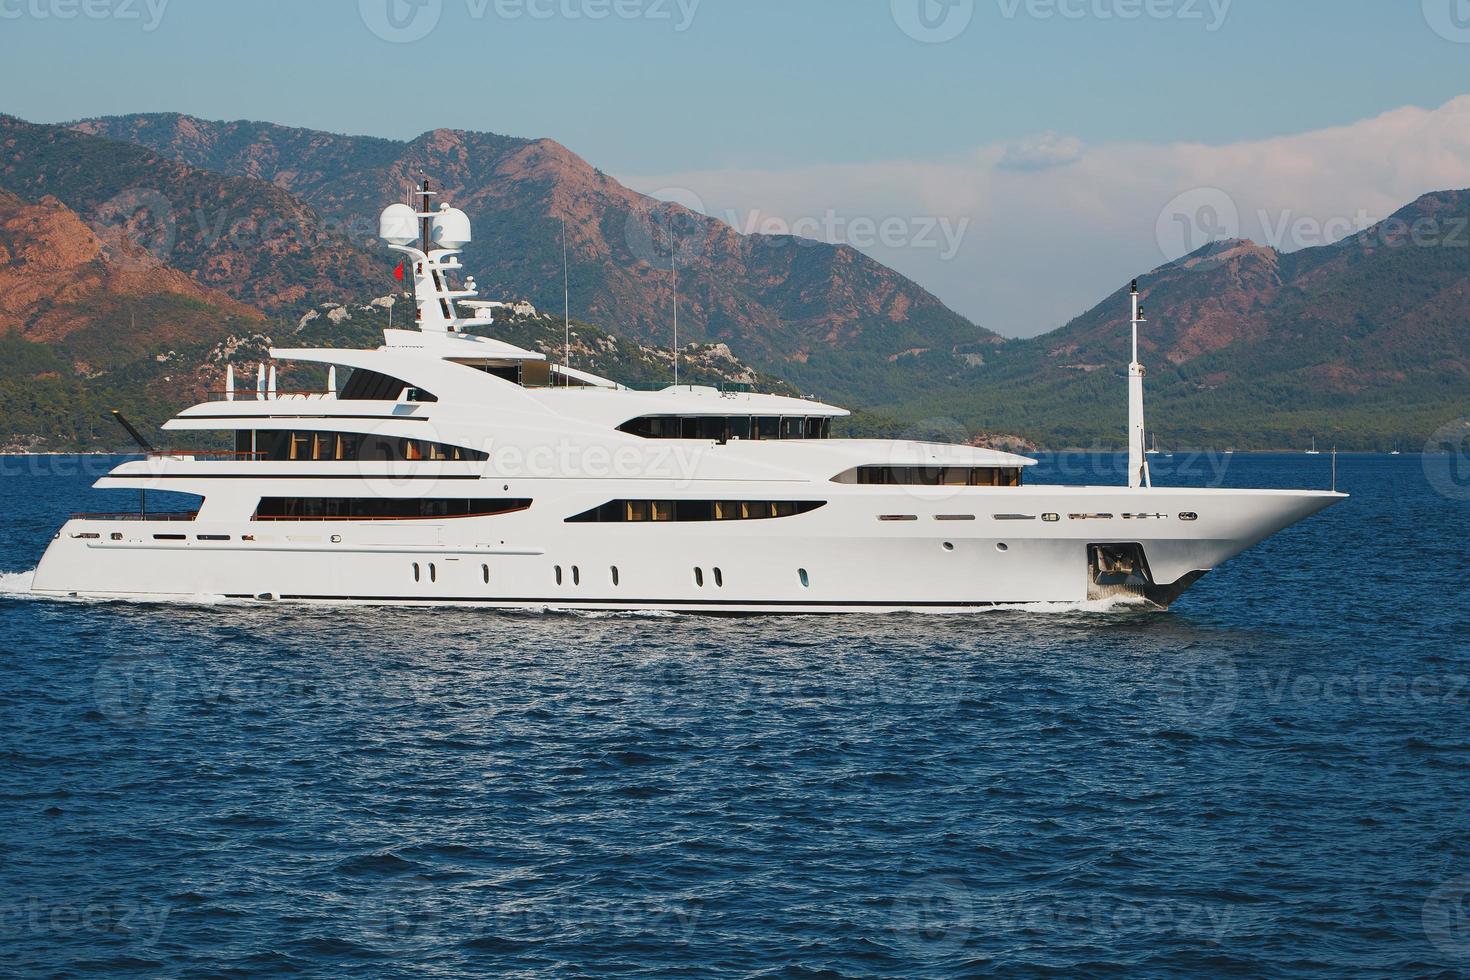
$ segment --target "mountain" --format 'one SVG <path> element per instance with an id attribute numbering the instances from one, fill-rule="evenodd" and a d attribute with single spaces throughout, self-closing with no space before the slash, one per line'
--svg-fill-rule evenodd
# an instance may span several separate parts
<path id="1" fill-rule="evenodd" d="M 264 314 L 162 263 L 154 254 L 126 240 L 107 241 L 56 198 L 48 196 L 32 203 L 0 189 L 0 403 L 6 407 L 0 427 L 0 444 L 36 445 L 42 439 L 69 445 L 109 444 L 117 435 L 106 416 L 112 407 L 162 414 L 203 395 L 203 384 L 196 370 L 179 371 L 180 351 L 197 353 L 262 329 Z"/>
<path id="2" fill-rule="evenodd" d="M 1124 436 L 1127 284 L 1068 324 L 1037 339 L 1004 341 L 951 313 L 924 290 L 850 249 L 737 233 L 722 223 L 636 195 L 553 142 L 438 129 L 409 142 L 327 134 L 260 123 L 213 123 L 171 114 L 90 120 L 65 129 L 0 118 L 0 287 L 0 395 L 7 406 L 0 442 L 90 446 L 101 399 L 161 419 L 219 380 L 224 360 L 258 357 L 270 343 L 355 344 L 374 339 L 392 258 L 376 244 L 376 213 L 422 170 L 442 180 L 448 198 L 475 216 L 478 239 L 465 258 L 485 293 L 560 309 L 561 221 L 567 219 L 574 310 L 594 325 L 575 325 L 577 362 L 621 380 L 654 380 L 668 373 L 669 228 L 678 234 L 682 338 L 702 345 L 684 356 L 711 380 L 782 380 L 859 410 L 848 432 L 966 439 L 994 432 L 1049 446 L 1118 446 Z M 1470 337 L 1462 315 L 1470 295 L 1470 191 L 1428 194 L 1374 228 L 1336 244 L 1286 254 L 1242 240 L 1218 242 L 1140 277 L 1149 319 L 1141 334 L 1151 427 L 1165 447 L 1275 448 L 1318 443 L 1353 448 L 1415 447 L 1470 405 Z M 497 324 L 509 339 L 552 351 L 560 344 L 559 318 Z"/>
<path id="3" fill-rule="evenodd" d="M 79 132 L 138 144 L 189 166 L 271 182 L 365 241 L 376 237 L 376 215 L 424 173 L 442 186 L 446 199 L 472 216 L 477 240 L 465 253 L 465 263 L 487 294 L 529 298 L 540 307 L 559 308 L 562 301 L 562 221 L 567 229 L 573 308 L 579 317 L 647 342 L 668 343 L 671 333 L 670 229 L 679 258 L 681 336 L 726 343 L 744 356 L 794 377 L 815 376 L 854 352 L 880 359 L 915 350 L 939 350 L 950 360 L 997 343 L 999 337 L 968 322 L 922 288 L 853 249 L 780 236 L 742 235 L 723 222 L 634 193 L 551 139 L 532 140 L 447 129 L 434 130 L 410 142 L 337 135 L 255 122 L 212 122 L 170 113 L 92 119 L 73 124 Z"/>
<path id="4" fill-rule="evenodd" d="M 1140 331 L 1141 358 L 1148 369 L 1147 394 L 1149 425 L 1167 446 L 1303 447 L 1314 435 L 1321 444 L 1360 448 L 1419 447 L 1434 430 L 1470 408 L 1470 191 L 1445 191 L 1424 196 L 1370 229 L 1333 244 L 1287 254 L 1244 240 L 1219 241 L 1139 278 L 1147 322 Z M 1002 424 L 1052 443 L 1116 445 L 1124 430 L 1126 410 L 1124 381 L 1130 341 L 1128 287 L 1119 290 L 1065 326 L 1033 340 L 1010 342 L 991 354 L 987 384 L 979 389 L 942 384 L 917 400 L 877 407 L 901 417 L 943 412 L 974 424 Z"/>
<path id="5" fill-rule="evenodd" d="M 354 244 L 313 209 L 270 182 L 191 167 L 136 145 L 94 137 L 63 127 L 38 125 L 0 114 L 0 187 L 32 200 L 48 195 L 62 202 L 112 242 L 127 240 L 205 285 L 267 311 L 288 310 L 326 300 L 381 292 L 391 265 L 381 256 Z"/>

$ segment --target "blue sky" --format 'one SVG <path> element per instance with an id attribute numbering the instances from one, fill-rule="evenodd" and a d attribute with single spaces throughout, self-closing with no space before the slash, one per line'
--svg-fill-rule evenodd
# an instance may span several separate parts
<path id="1" fill-rule="evenodd" d="M 558 139 L 599 167 L 644 189 L 689 192 L 726 217 L 785 212 L 789 220 L 904 216 L 966 223 L 965 246 L 936 265 L 924 250 L 878 244 L 866 249 L 919 279 L 967 315 L 1011 333 L 1035 333 L 1078 311 L 1160 249 L 1150 240 L 1159 206 L 1192 188 L 1190 174 L 1161 178 L 1138 226 L 1113 229 L 1142 247 L 1076 263 L 1077 289 L 1047 298 L 1044 310 L 1013 295 L 1057 280 L 1044 237 L 1032 241 L 982 197 L 997 188 L 934 188 L 905 200 L 897 182 L 919 176 L 942 183 L 974 165 L 1047 172 L 1107 147 L 1142 143 L 1170 153 L 1190 144 L 1247 145 L 1355 124 L 1407 108 L 1436 109 L 1470 90 L 1470 0 L 301 0 L 0 0 L 0 109 L 39 122 L 127 112 L 176 110 L 211 118 L 251 118 L 331 130 L 406 138 L 439 125 Z M 975 241 L 1006 240 L 1034 260 L 1034 271 L 1008 269 L 990 285 Z M 1380 175 L 1359 196 L 1376 202 L 1418 185 Z M 932 44 L 912 37 L 920 4 L 950 40 Z M 1349 174 L 1326 205 L 1328 216 L 1348 212 L 1355 191 Z M 833 168 L 866 176 L 821 197 Z M 1253 192 L 1224 188 L 1245 214 L 1255 214 Z M 1082 241 L 1106 243 L 1108 228 L 1089 228 Z M 1456 113 L 1437 124 L 1455 130 L 1464 120 Z M 434 80 L 427 99 L 414 79 Z M 1454 177 L 1442 169 L 1413 179 Z M 1213 169 L 1211 188 L 1230 181 Z"/>

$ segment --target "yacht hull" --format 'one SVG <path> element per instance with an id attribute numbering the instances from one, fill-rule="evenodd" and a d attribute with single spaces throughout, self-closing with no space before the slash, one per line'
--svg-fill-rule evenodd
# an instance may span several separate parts
<path id="1" fill-rule="evenodd" d="M 696 523 L 567 524 L 564 515 L 581 512 L 585 499 L 554 500 L 556 487 L 527 488 L 539 503 L 521 514 L 436 521 L 320 521 L 276 522 L 78 518 L 63 526 L 37 569 L 31 590 L 37 595 L 105 599 L 361 603 L 491 608 L 720 613 L 960 613 L 997 606 L 1079 602 L 1123 596 L 1165 607 L 1200 576 L 1270 535 L 1344 498 L 1327 492 L 1043 487 L 943 490 L 876 488 L 831 495 L 818 511 L 782 519 Z"/>

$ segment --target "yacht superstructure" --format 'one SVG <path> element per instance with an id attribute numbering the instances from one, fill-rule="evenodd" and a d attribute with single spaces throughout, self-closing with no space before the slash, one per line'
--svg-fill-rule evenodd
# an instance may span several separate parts
<path id="1" fill-rule="evenodd" d="M 1164 607 L 1208 571 L 1266 537 L 1338 501 L 1343 494 L 1319 492 L 1153 487 L 1145 453 L 1137 287 L 1133 299 L 1134 354 L 1129 373 L 1129 487 L 1029 486 L 1030 458 L 972 446 L 832 438 L 832 425 L 846 410 L 801 398 L 684 384 L 640 392 L 484 334 L 500 304 L 478 300 L 473 280 L 451 285 L 471 233 L 468 217 L 445 204 L 431 209 L 427 182 L 416 206 L 393 204 L 381 215 L 381 235 L 411 269 L 416 308 L 414 329 L 389 329 L 377 350 L 274 349 L 275 362 L 326 366 L 329 380 L 318 393 L 278 392 L 275 367 L 257 366 L 252 388 L 229 386 L 222 399 L 189 407 L 163 426 L 170 433 L 229 436 L 230 453 L 164 451 L 121 464 L 96 484 L 102 489 L 177 491 L 202 498 L 193 513 L 79 515 L 62 526 L 35 573 L 32 591 L 44 595 L 99 597 L 224 597 L 242 600 L 706 612 L 956 612 L 996 605 L 1135 596 Z"/>

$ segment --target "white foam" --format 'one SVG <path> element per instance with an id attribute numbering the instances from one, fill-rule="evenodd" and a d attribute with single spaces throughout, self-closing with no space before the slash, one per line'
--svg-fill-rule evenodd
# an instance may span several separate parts
<path id="1" fill-rule="evenodd" d="M 1101 599 L 1066 602 L 1041 602 L 997 605 L 990 611 L 1003 612 L 1018 612 L 1040 614 L 1052 614 L 1079 613 L 1098 614 L 1160 610 L 1158 606 L 1139 596 L 1119 595 Z"/>
<path id="2" fill-rule="evenodd" d="M 19 572 L 0 572 L 0 595 L 7 596 L 18 596 L 31 597 L 31 586 L 35 573 L 35 569 Z"/>

